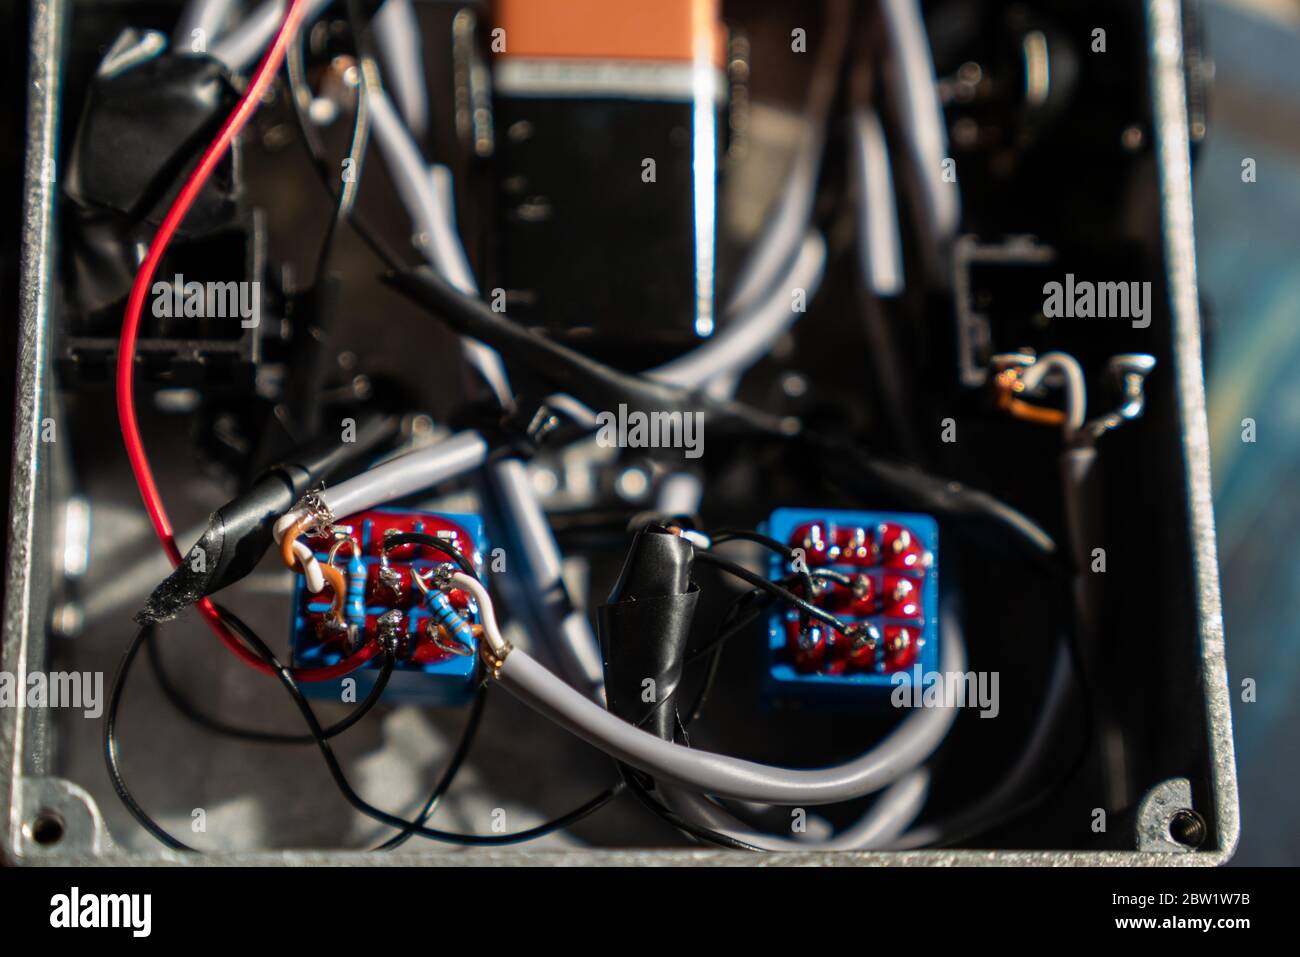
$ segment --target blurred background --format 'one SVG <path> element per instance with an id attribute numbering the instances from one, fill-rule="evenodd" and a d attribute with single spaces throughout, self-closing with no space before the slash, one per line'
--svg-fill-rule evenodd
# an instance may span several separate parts
<path id="1" fill-rule="evenodd" d="M 1296 730 L 1300 722 L 1300 438 L 1300 77 L 1300 3 L 1295 0 L 1217 0 L 1204 4 L 1204 40 L 1215 67 L 1209 114 L 1209 131 L 1197 161 L 1197 224 L 1201 291 L 1209 323 L 1207 367 L 1209 410 L 1229 674 L 1232 686 L 1243 834 L 1234 864 L 1300 864 L 1300 824 L 1294 812 L 1300 769 Z M 1256 183 L 1242 182 L 1242 163 L 1247 157 L 1256 160 Z M 1257 701 L 1242 702 L 1242 680 L 1256 681 Z M 1243 418 L 1256 421 L 1256 442 L 1243 442 Z"/>

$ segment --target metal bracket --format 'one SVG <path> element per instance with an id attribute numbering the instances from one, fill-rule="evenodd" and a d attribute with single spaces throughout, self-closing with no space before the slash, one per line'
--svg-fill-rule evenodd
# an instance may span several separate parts
<path id="1" fill-rule="evenodd" d="M 51 777 L 33 777 L 20 779 L 15 811 L 18 823 L 16 857 L 34 862 L 72 856 L 79 858 L 100 855 L 112 842 L 97 804 L 87 791 L 66 779 Z"/>
<path id="2" fill-rule="evenodd" d="M 1192 853 L 1203 842 L 1205 835 L 1205 822 L 1201 815 L 1193 809 L 1191 784 L 1186 778 L 1173 778 L 1160 783 L 1147 792 L 1139 806 L 1137 821 L 1137 840 L 1139 852 Z"/>

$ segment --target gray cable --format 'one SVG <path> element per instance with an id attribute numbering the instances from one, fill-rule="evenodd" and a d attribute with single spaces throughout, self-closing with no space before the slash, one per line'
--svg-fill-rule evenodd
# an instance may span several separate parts
<path id="1" fill-rule="evenodd" d="M 891 846 L 920 815 L 928 797 L 930 775 L 924 767 L 917 767 L 894 782 L 853 825 L 826 839 L 780 837 L 753 829 L 707 798 L 676 788 L 662 787 L 664 801 L 677 813 L 704 827 L 765 850 L 858 850 Z M 947 601 L 940 617 L 944 644 L 961 648 L 961 658 L 964 663 L 964 637 L 953 604 Z"/>
<path id="2" fill-rule="evenodd" d="M 852 116 L 853 161 L 851 165 L 855 175 L 858 204 L 858 240 L 861 270 L 866 288 L 878 296 L 892 297 L 902 293 L 904 282 L 901 243 L 892 177 L 886 140 L 877 113 L 868 107 L 859 107 Z"/>
<path id="3" fill-rule="evenodd" d="M 670 808 L 694 823 L 766 851 L 837 850 L 861 850 L 883 848 L 893 844 L 922 811 L 929 793 L 930 773 L 924 768 L 918 768 L 906 774 L 883 791 L 865 814 L 851 826 L 828 838 L 778 836 L 748 827 L 707 797 L 677 788 L 661 788 L 661 797 Z"/>
<path id="4" fill-rule="evenodd" d="M 374 133 L 401 200 L 416 229 L 422 252 L 436 270 L 452 285 L 467 296 L 477 297 L 477 285 L 456 229 L 450 174 L 443 166 L 430 167 L 387 96 L 380 91 L 371 101 Z M 467 357 L 492 389 L 499 403 L 507 407 L 511 401 L 510 383 L 499 355 L 487 345 L 464 339 Z"/>
<path id="5" fill-rule="evenodd" d="M 970 837 L 972 832 L 1000 824 L 1007 812 L 1015 810 L 1017 800 L 1022 799 L 1036 776 L 1041 775 L 1045 766 L 1050 766 L 1048 756 L 1065 718 L 1075 680 L 1074 667 L 1067 644 L 1062 640 L 1057 652 L 1045 697 L 1045 701 L 1027 745 L 1014 764 L 999 780 L 995 788 L 977 802 L 962 809 L 953 815 L 907 832 L 889 846 L 895 849 L 907 849 L 935 845 L 944 845 Z"/>
<path id="6" fill-rule="evenodd" d="M 524 465 L 519 459 L 507 458 L 492 465 L 492 472 L 498 494 L 496 498 L 525 552 L 525 566 L 530 570 L 529 597 L 545 596 L 563 588 L 562 556 Z M 563 670 L 577 685 L 598 690 L 603 686 L 603 662 L 597 641 L 586 615 L 570 607 L 560 611 L 559 621 L 544 614 L 538 617 L 551 633 L 549 645 L 558 655 Z M 593 691 L 599 701 L 604 699 L 600 692 Z"/>
<path id="7" fill-rule="evenodd" d="M 960 213 L 959 191 L 956 182 L 944 182 L 942 174 L 947 151 L 946 132 L 933 64 L 919 0 L 880 0 L 883 30 L 888 54 L 886 61 L 887 90 L 894 102 L 894 113 L 898 117 L 903 141 L 902 146 L 911 166 L 916 189 L 917 227 L 924 241 L 927 270 L 935 281 L 946 282 L 945 249 L 958 230 Z"/>
<path id="8" fill-rule="evenodd" d="M 810 230 L 805 237 L 795 260 L 786 271 L 784 280 L 770 287 L 767 295 L 755 306 L 729 320 L 716 336 L 682 356 L 650 371 L 646 375 L 660 381 L 689 388 L 706 386 L 716 377 L 744 370 L 769 352 L 774 344 L 803 314 L 795 309 L 792 292 L 797 289 L 805 291 L 805 302 L 820 285 L 826 258 L 826 245 L 819 233 Z"/>
<path id="9" fill-rule="evenodd" d="M 189 0 L 181 14 L 172 35 L 173 45 L 178 52 L 193 51 L 194 31 L 202 31 L 201 37 L 206 49 L 229 20 L 238 0 Z"/>
<path id="10" fill-rule="evenodd" d="M 242 72 L 255 62 L 267 47 L 283 19 L 285 6 L 284 0 L 265 0 L 237 26 L 209 48 L 210 55 L 223 63 L 234 73 Z M 303 20 L 302 29 L 306 30 L 309 24 L 319 17 L 333 0 L 311 0 Z"/>
<path id="11" fill-rule="evenodd" d="M 466 473 L 482 465 L 486 458 L 488 447 L 479 432 L 465 431 L 435 444 L 392 459 L 339 484 L 326 488 L 321 494 L 323 501 L 335 515 L 341 516 L 353 514 L 410 495 Z"/>
<path id="12" fill-rule="evenodd" d="M 784 274 L 790 261 L 796 256 L 811 219 L 824 148 L 826 122 L 833 99 L 847 45 L 853 6 L 845 0 L 829 0 L 825 4 L 825 29 L 828 45 L 811 83 L 804 112 L 810 129 L 795 155 L 775 210 L 743 262 L 725 311 L 733 315 L 743 312 L 767 294 L 773 277 Z"/>
<path id="13" fill-rule="evenodd" d="M 411 0 L 387 0 L 372 21 L 381 60 L 386 73 L 390 76 L 392 87 L 406 125 L 417 138 L 424 137 L 428 120 L 428 107 L 420 25 Z"/>
<path id="14" fill-rule="evenodd" d="M 691 748 L 660 739 L 618 718 L 572 688 L 518 648 L 507 656 L 498 676 L 502 686 L 536 710 L 617 759 L 644 770 L 659 779 L 719 797 L 786 805 L 825 804 L 854 799 L 886 787 L 923 762 L 945 737 L 957 714 L 954 707 L 925 708 L 908 716 L 886 738 L 860 757 L 834 767 L 810 770 L 781 768 Z M 960 672 L 965 668 L 965 656 L 961 641 L 943 641 L 941 671 Z"/>

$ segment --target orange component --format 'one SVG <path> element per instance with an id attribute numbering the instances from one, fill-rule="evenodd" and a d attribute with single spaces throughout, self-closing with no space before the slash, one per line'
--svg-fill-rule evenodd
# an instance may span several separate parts
<path id="1" fill-rule="evenodd" d="M 995 382 L 997 406 L 1017 418 L 1035 423 L 1049 425 L 1063 425 L 1066 420 L 1066 413 L 1062 410 L 1039 406 L 1016 397 L 1015 393 L 1024 390 L 1017 371 L 1014 367 L 1005 369 L 998 373 Z"/>
<path id="2" fill-rule="evenodd" d="M 292 570 L 297 568 L 297 561 L 294 552 L 294 545 L 296 541 L 305 531 L 312 520 L 308 517 L 303 517 L 290 526 L 285 532 L 281 542 L 281 556 L 284 564 Z"/>
<path id="3" fill-rule="evenodd" d="M 718 67 L 725 63 L 726 32 L 720 19 L 720 0 L 497 0 L 493 5 L 493 26 L 505 30 L 503 56 L 535 58 L 581 58 L 601 60 L 662 60 L 692 62 L 698 59 L 711 59 Z"/>
<path id="4" fill-rule="evenodd" d="M 344 609 L 347 587 L 343 573 L 338 569 L 327 564 L 321 564 L 320 567 L 323 575 L 332 592 L 333 592 L 330 613 L 338 622 L 346 622 Z"/>
<path id="5" fill-rule="evenodd" d="M 346 599 L 346 581 L 341 571 L 330 565 L 321 562 L 320 566 L 323 576 L 333 592 L 330 614 L 339 622 L 345 621 L 344 607 Z M 293 571 L 299 567 L 294 551 L 294 544 L 311 523 L 312 519 L 305 516 L 297 521 L 286 530 L 281 542 L 281 556 L 285 565 Z"/>

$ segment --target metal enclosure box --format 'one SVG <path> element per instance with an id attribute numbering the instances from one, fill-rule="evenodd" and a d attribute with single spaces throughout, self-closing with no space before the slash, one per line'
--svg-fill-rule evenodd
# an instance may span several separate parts
<path id="1" fill-rule="evenodd" d="M 1195 781 L 1175 780 L 1149 793 L 1130 850 L 807 852 L 760 857 L 707 849 L 633 850 L 452 849 L 428 843 L 400 859 L 405 863 L 600 864 L 733 864 L 753 862 L 938 865 L 959 864 L 1123 865 L 1220 864 L 1233 853 L 1238 833 L 1238 808 L 1212 507 L 1193 225 L 1181 10 L 1178 0 L 1145 0 L 1150 84 L 1153 102 L 1164 275 L 1153 320 L 1173 361 L 1173 375 L 1164 377 L 1150 407 L 1176 489 L 1167 496 L 1168 533 L 1151 545 L 1150 561 L 1183 585 L 1177 595 L 1153 595 L 1164 624 L 1150 639 L 1158 665 L 1188 675 L 1201 692 L 1176 699 L 1157 690 L 1145 704 L 1151 725 L 1142 743 L 1159 739 L 1197 769 Z M 50 649 L 51 620 L 58 577 L 52 557 L 67 483 L 61 443 L 42 441 L 43 427 L 60 421 L 60 402 L 52 373 L 57 253 L 55 207 L 59 169 L 56 153 L 69 0 L 34 0 L 29 80 L 14 464 L 10 494 L 2 652 L 4 669 L 19 675 L 43 667 Z M 43 864 L 195 862 L 195 858 L 156 849 L 136 855 L 115 845 L 85 781 L 65 778 L 58 729 L 48 710 L 20 705 L 0 709 L 0 854 L 7 863 Z M 207 860 L 253 864 L 378 864 L 392 859 L 360 852 L 232 851 Z M 1210 823 L 1210 838 L 1200 851 L 1189 851 L 1170 840 L 1161 809 L 1190 799 Z M 42 842 L 40 823 L 58 820 L 62 834 L 56 843 Z M 1139 495 L 1148 475 L 1132 476 Z"/>

